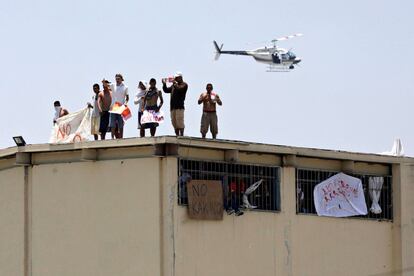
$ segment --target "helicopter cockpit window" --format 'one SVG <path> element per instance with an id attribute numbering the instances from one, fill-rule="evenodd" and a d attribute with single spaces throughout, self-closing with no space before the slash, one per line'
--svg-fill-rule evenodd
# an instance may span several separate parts
<path id="1" fill-rule="evenodd" d="M 287 54 L 282 54 L 282 59 L 285 60 L 289 59 L 289 55 Z"/>
<path id="2" fill-rule="evenodd" d="M 289 51 L 287 54 L 289 55 L 291 59 L 295 59 L 296 57 L 296 55 L 292 52 Z"/>

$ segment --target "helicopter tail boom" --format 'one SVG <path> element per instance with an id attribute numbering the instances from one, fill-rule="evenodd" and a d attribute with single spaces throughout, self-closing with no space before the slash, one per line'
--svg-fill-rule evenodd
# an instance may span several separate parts
<path id="1" fill-rule="evenodd" d="M 223 44 L 219 47 L 216 41 L 213 41 L 216 50 L 216 54 L 215 59 L 217 60 L 220 56 L 222 54 L 240 55 L 248 55 L 246 56 L 252 55 L 246 51 L 224 51 L 222 50 Z"/>

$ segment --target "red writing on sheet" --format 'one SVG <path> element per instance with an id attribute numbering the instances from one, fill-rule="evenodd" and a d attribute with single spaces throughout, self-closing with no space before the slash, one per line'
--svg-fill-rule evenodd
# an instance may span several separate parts
<path id="1" fill-rule="evenodd" d="M 327 203 L 339 196 L 342 196 L 346 198 L 354 197 L 358 197 L 358 192 L 357 188 L 355 188 L 349 185 L 349 184 L 342 180 L 337 180 L 330 182 L 320 189 L 323 191 L 325 204 L 326 203 Z"/>
<path id="2" fill-rule="evenodd" d="M 83 140 L 80 134 L 78 133 L 77 132 L 73 138 L 72 142 L 81 142 Z"/>
<path id="3" fill-rule="evenodd" d="M 58 129 L 57 135 L 57 139 L 63 139 L 70 134 L 71 130 L 71 128 L 70 124 L 62 124 L 64 125 L 60 125 Z"/>

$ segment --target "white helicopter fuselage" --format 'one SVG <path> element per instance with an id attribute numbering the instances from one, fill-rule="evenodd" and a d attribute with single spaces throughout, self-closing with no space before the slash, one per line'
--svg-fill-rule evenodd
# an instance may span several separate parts
<path id="1" fill-rule="evenodd" d="M 296 68 L 293 66 L 301 62 L 301 59 L 297 57 L 294 53 L 289 50 L 282 48 L 277 47 L 276 44 L 277 41 L 285 40 L 293 37 L 302 36 L 302 34 L 296 34 L 294 35 L 288 36 L 277 39 L 272 40 L 273 45 L 268 47 L 267 46 L 258 48 L 253 50 L 238 50 L 234 51 L 226 50 L 222 50 L 223 44 L 219 47 L 215 40 L 213 41 L 216 51 L 215 59 L 217 60 L 221 54 L 238 55 L 251 56 L 258 62 L 268 64 L 271 68 L 277 68 L 286 69 L 290 70 Z"/>
<path id="2" fill-rule="evenodd" d="M 262 63 L 271 64 L 275 66 L 279 65 L 282 66 L 288 66 L 299 63 L 302 59 L 297 58 L 293 53 L 283 48 L 273 47 L 267 48 L 269 47 L 263 47 L 250 51 L 246 51 L 248 55 L 252 56 L 255 60 Z M 276 54 L 279 58 L 274 58 Z"/>

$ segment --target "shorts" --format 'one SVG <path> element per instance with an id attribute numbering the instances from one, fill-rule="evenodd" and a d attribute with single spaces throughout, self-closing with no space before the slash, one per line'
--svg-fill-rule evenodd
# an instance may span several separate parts
<path id="1" fill-rule="evenodd" d="M 216 134 L 218 133 L 218 122 L 217 113 L 215 112 L 203 112 L 201 119 L 201 124 L 200 131 L 202 134 L 206 134 L 210 128 L 211 133 L 215 135 Z"/>
<path id="2" fill-rule="evenodd" d="M 124 125 L 124 122 L 122 116 L 119 114 L 114 113 L 110 113 L 109 127 L 112 131 L 112 129 L 118 127 L 118 129 L 122 129 Z"/>
<path id="3" fill-rule="evenodd" d="M 91 134 L 94 135 L 99 135 L 100 133 L 100 116 L 94 117 L 92 115 L 91 120 Z"/>
<path id="4" fill-rule="evenodd" d="M 139 111 L 138 114 L 138 129 L 141 129 L 141 118 L 143 114 L 143 112 Z"/>
<path id="5" fill-rule="evenodd" d="M 184 109 L 173 109 L 175 110 L 171 110 L 171 118 L 172 124 L 175 130 L 176 129 L 183 129 L 185 128 L 184 119 Z"/>
<path id="6" fill-rule="evenodd" d="M 100 120 L 100 126 L 99 131 L 102 135 L 102 133 L 106 133 L 108 131 L 109 119 L 110 115 L 109 111 L 104 111 L 101 113 Z"/>

